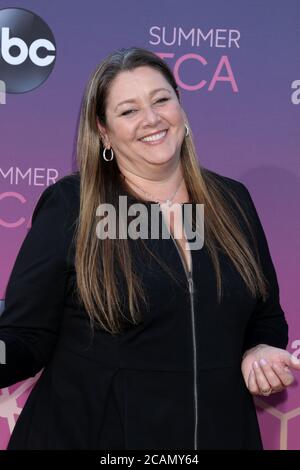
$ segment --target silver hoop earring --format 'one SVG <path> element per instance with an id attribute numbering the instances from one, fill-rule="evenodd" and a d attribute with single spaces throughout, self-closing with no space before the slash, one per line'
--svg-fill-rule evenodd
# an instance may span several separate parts
<path id="1" fill-rule="evenodd" d="M 106 150 L 109 150 L 105 147 L 103 151 L 103 158 L 104 160 L 110 162 L 108 161 L 112 161 L 114 157 L 114 153 L 112 148 L 108 149 L 111 151 L 111 158 L 107 158 L 106 155 Z"/>
<path id="2" fill-rule="evenodd" d="M 185 125 L 185 129 L 186 129 L 185 133 L 185 137 L 187 137 L 189 134 L 189 129 L 186 123 Z"/>

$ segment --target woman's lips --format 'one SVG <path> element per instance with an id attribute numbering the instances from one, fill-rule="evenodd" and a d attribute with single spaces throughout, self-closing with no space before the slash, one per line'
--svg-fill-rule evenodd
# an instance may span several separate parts
<path id="1" fill-rule="evenodd" d="M 164 132 L 164 134 L 161 138 L 157 140 L 145 141 L 140 139 L 141 142 L 145 144 L 152 145 L 156 145 L 161 143 L 165 140 L 168 130 L 167 128 Z"/>

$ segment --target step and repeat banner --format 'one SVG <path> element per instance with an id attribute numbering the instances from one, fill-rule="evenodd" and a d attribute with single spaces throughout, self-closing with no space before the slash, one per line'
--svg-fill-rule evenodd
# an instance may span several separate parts
<path id="1" fill-rule="evenodd" d="M 300 138 L 300 0 L 187 0 L 183 1 L 161 0 L 60 1 L 42 2 L 24 0 L 17 7 L 15 1 L 0 2 L 0 264 L 0 297 L 3 311 L 6 285 L 18 251 L 30 225 L 32 212 L 39 196 L 46 187 L 75 169 L 75 134 L 78 122 L 80 102 L 89 76 L 99 62 L 116 48 L 134 46 L 145 47 L 162 57 L 172 69 L 181 92 L 182 104 L 189 118 L 201 164 L 219 173 L 239 180 L 247 186 L 254 200 L 265 230 L 280 285 L 281 300 L 290 328 L 289 351 L 300 358 L 300 300 L 299 296 L 300 260 L 300 165 L 299 160 Z M 286 392 L 255 400 L 265 449 L 300 449 L 300 411 L 299 376 L 296 372 L 296 381 Z M 39 376 L 0 390 L 0 448 L 5 449 L 17 419 Z"/>

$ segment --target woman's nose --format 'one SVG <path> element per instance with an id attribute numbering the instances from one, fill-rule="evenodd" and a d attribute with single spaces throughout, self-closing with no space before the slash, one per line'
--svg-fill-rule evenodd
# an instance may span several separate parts
<path id="1" fill-rule="evenodd" d="M 144 109 L 143 119 L 143 123 L 148 124 L 156 124 L 160 119 L 160 117 L 153 107 L 150 106 Z"/>

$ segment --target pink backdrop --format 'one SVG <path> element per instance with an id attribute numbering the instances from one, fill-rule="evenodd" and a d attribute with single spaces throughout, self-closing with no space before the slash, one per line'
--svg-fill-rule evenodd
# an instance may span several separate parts
<path id="1" fill-rule="evenodd" d="M 95 0 L 71 2 L 39 2 L 24 0 L 20 11 L 6 10 L 16 4 L 8 0 L 0 11 L 1 38 L 0 73 L 1 158 L 0 167 L 0 245 L 1 259 L 0 296 L 3 306 L 6 284 L 20 245 L 30 225 L 30 218 L 37 199 L 45 187 L 74 169 L 75 134 L 80 102 L 86 81 L 98 62 L 114 49 L 135 45 L 148 48 L 163 57 L 173 70 L 181 92 L 183 104 L 194 133 L 200 162 L 211 169 L 244 182 L 251 193 L 265 229 L 281 289 L 281 301 L 290 326 L 290 339 L 288 350 L 299 357 L 300 350 L 298 285 L 299 281 L 300 226 L 299 217 L 300 191 L 299 136 L 300 73 L 297 47 L 300 41 L 300 1 L 252 0 L 211 0 L 176 2 L 171 0 L 144 2 L 135 0 L 100 2 Z M 265 449 L 299 449 L 300 405 L 299 388 L 296 380 L 288 392 L 257 400 L 257 408 Z M 7 440 L 37 377 L 0 391 L 0 448 L 6 448 Z M 8 39 L 15 37 L 23 40 L 24 58 L 21 64 L 10 63 L 7 55 Z M 49 58 L 50 65 L 40 65 L 31 47 L 36 39 L 48 40 L 39 58 Z M 10 48 L 11 57 L 19 52 Z"/>

